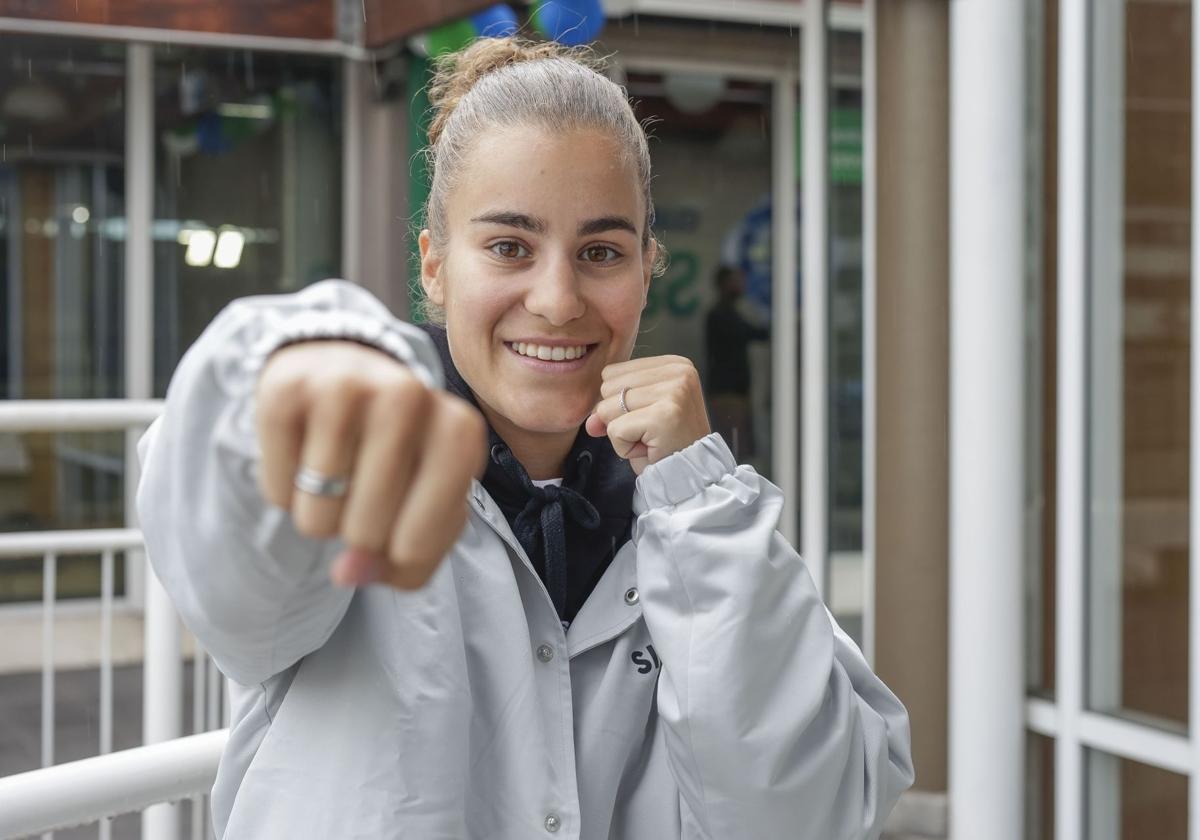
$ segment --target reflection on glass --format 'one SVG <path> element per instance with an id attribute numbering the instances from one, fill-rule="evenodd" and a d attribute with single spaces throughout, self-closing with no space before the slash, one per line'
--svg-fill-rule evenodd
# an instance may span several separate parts
<path id="1" fill-rule="evenodd" d="M 0 532 L 61 530 L 124 527 L 124 436 L 121 432 L 73 433 L 0 434 Z M 42 557 L 0 561 L 0 602 L 40 600 L 42 595 Z M 100 555 L 58 558 L 58 597 L 98 597 L 100 590 Z M 123 592 L 123 562 L 115 565 L 118 595 Z"/>
<path id="2" fill-rule="evenodd" d="M 12 399 L 111 398 L 123 396 L 124 218 L 124 125 L 125 47 L 119 44 L 6 35 L 0 67 L 0 397 Z M 118 526 L 124 523 L 124 443 L 120 434 L 0 434 L 0 532 Z M 0 561 L 0 602 L 41 599 L 42 557 Z M 60 597 L 95 597 L 100 589 L 99 557 L 60 558 L 57 574 Z M 116 563 L 118 592 L 123 591 L 123 563 Z"/>
<path id="3" fill-rule="evenodd" d="M 695 362 L 706 388 L 710 419 L 740 460 L 770 476 L 770 422 L 771 192 L 770 85 L 720 77 L 667 76 L 629 71 L 627 84 L 640 120 L 651 119 L 656 231 L 671 257 L 667 274 L 652 283 L 636 355 L 679 354 Z"/>
<path id="4" fill-rule="evenodd" d="M 1031 733 L 1027 736 L 1026 755 L 1027 770 L 1025 789 L 1025 815 L 1026 819 L 1025 840 L 1054 840 L 1054 752 L 1055 748 L 1053 739 Z"/>
<path id="5" fill-rule="evenodd" d="M 1187 722 L 1188 652 L 1188 532 L 1190 231 L 1191 135 L 1191 3 L 1164 4 L 1129 0 L 1124 7 L 1124 33 L 1114 26 L 1118 54 L 1124 53 L 1124 97 L 1098 95 L 1095 152 L 1097 168 L 1095 234 L 1099 252 L 1092 275 L 1091 464 L 1091 503 L 1089 575 L 1089 705 L 1097 710 L 1132 712 L 1180 722 Z"/>
<path id="6" fill-rule="evenodd" d="M 122 394 L 121 321 L 123 309 L 124 175 L 124 122 L 125 48 L 120 44 L 5 35 L 0 66 L 0 307 L 0 397 L 30 399 L 116 397 Z"/>
<path id="7" fill-rule="evenodd" d="M 1026 620 L 1026 687 L 1033 693 L 1052 697 L 1055 689 L 1056 581 L 1057 357 L 1057 230 L 1058 4 L 1045 3 L 1041 31 L 1032 29 L 1027 49 L 1033 71 L 1028 115 L 1039 134 L 1040 155 L 1031 158 L 1028 227 L 1030 280 L 1026 354 L 1026 486 L 1025 495 L 1027 555 Z"/>
<path id="8" fill-rule="evenodd" d="M 829 187 L 830 265 L 829 373 L 830 383 L 829 428 L 829 541 L 830 555 L 827 600 L 842 628 L 861 645 L 863 630 L 863 360 L 864 352 L 863 265 L 862 90 L 859 84 L 837 87 L 830 91 L 829 135 L 830 181 Z M 857 36 L 833 40 L 834 63 L 842 66 L 842 73 L 861 77 L 861 44 Z"/>
<path id="9" fill-rule="evenodd" d="M 1085 836 L 1091 840 L 1186 840 L 1187 834 L 1188 781 L 1186 777 L 1144 764 L 1089 750 L 1086 754 L 1087 790 L 1087 806 Z"/>
<path id="10" fill-rule="evenodd" d="M 294 290 L 341 272 L 341 177 L 340 96 L 336 61 L 325 57 L 163 47 L 156 52 L 155 82 L 155 374 L 156 392 L 161 395 L 181 355 L 223 306 L 237 297 Z"/>

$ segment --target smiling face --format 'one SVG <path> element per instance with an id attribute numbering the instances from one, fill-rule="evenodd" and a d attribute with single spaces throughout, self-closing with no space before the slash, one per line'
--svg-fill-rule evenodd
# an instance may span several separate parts
<path id="1" fill-rule="evenodd" d="M 510 434 L 573 435 L 599 399 L 602 368 L 631 358 L 652 269 L 654 241 L 643 247 L 646 208 L 635 172 L 611 137 L 583 130 L 556 136 L 539 126 L 489 130 L 473 146 L 447 199 L 442 246 L 434 248 L 428 231 L 421 232 L 422 282 L 430 300 L 445 309 L 449 343 L 454 362 L 496 430 L 511 443 Z"/>

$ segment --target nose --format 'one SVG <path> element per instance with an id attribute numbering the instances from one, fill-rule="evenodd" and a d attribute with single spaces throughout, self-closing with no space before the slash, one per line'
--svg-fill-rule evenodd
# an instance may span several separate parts
<path id="1" fill-rule="evenodd" d="M 533 276 L 525 300 L 525 307 L 531 314 L 539 316 L 555 326 L 562 326 L 582 316 L 586 309 L 586 302 L 581 293 L 578 276 L 570 259 L 547 261 L 545 269 Z"/>

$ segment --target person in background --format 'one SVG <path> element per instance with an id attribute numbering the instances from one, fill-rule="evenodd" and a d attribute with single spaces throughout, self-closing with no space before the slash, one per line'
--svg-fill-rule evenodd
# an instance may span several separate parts
<path id="1" fill-rule="evenodd" d="M 739 460 L 749 460 L 755 456 L 751 399 L 751 373 L 748 350 L 751 342 L 768 341 L 770 337 L 769 329 L 751 324 L 740 311 L 738 303 L 744 292 L 744 275 L 739 268 L 722 264 L 714 275 L 718 299 L 707 314 L 705 338 L 707 358 L 707 398 L 714 429 L 729 445 Z"/>

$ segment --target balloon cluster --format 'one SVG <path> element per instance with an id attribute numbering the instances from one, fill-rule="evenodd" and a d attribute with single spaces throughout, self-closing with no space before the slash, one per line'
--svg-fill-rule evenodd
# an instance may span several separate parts
<path id="1" fill-rule="evenodd" d="M 531 20 L 534 28 L 544 36 L 568 46 L 577 46 L 596 40 L 603 28 L 605 19 L 602 0 L 539 0 L 534 7 Z M 501 3 L 468 17 L 445 24 L 429 31 L 428 49 L 430 57 L 460 50 L 478 37 L 507 37 L 516 34 L 520 28 L 516 14 L 508 5 Z"/>
<path id="2" fill-rule="evenodd" d="M 518 20 L 514 11 L 505 4 L 497 4 L 469 17 L 456 20 L 430 30 L 428 37 L 428 50 L 431 57 L 460 50 L 478 37 L 505 37 L 515 34 L 519 28 Z"/>
<path id="3" fill-rule="evenodd" d="M 535 6 L 533 14 L 533 23 L 536 29 L 546 37 L 568 46 L 578 46 L 592 42 L 601 34 L 605 20 L 604 10 L 601 0 L 544 0 Z"/>

